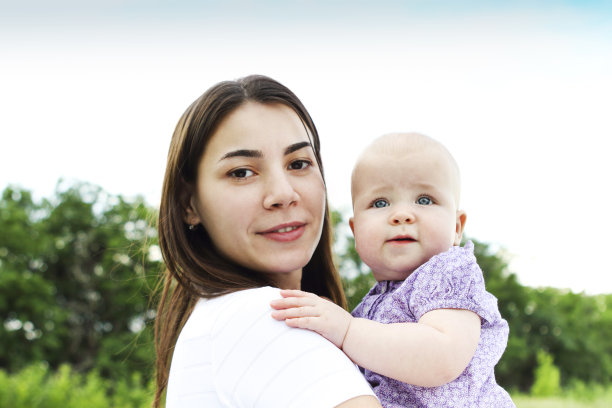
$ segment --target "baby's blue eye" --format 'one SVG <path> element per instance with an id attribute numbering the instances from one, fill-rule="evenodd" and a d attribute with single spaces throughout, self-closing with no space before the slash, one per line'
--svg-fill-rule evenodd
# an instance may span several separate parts
<path id="1" fill-rule="evenodd" d="M 429 205 L 433 204 L 433 202 L 431 198 L 426 196 L 422 196 L 417 199 L 416 203 L 420 205 Z"/>
<path id="2" fill-rule="evenodd" d="M 372 206 L 376 208 L 381 208 L 389 206 L 389 204 L 386 200 L 382 199 L 377 199 L 377 200 L 373 202 Z"/>

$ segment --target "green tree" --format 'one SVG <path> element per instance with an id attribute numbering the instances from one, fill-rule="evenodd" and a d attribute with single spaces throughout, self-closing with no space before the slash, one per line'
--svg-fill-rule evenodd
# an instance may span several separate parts
<path id="1" fill-rule="evenodd" d="M 54 282 L 47 280 L 39 271 L 44 268 L 42 259 L 40 223 L 38 221 L 43 215 L 41 207 L 33 202 L 31 194 L 27 191 L 8 188 L 3 191 L 0 207 L 0 315 L 3 323 L 0 327 L 0 366 L 13 369 L 23 366 L 32 360 L 40 360 L 53 353 L 60 345 L 63 330 L 61 325 L 68 315 L 55 301 L 56 288 Z M 42 340 L 43 329 L 45 336 Z"/>
<path id="2" fill-rule="evenodd" d="M 498 306 L 501 316 L 508 321 L 510 331 L 507 348 L 495 369 L 497 380 L 501 384 L 527 390 L 533 380 L 534 354 L 531 349 L 530 338 L 531 326 L 525 319 L 525 312 L 528 308 L 529 300 L 525 287 L 520 284 L 515 274 L 509 271 L 508 262 L 508 257 L 502 249 L 495 249 L 490 246 L 475 239 L 470 238 L 474 244 L 474 253 L 483 272 L 486 289 L 498 299 Z"/>
<path id="3" fill-rule="evenodd" d="M 561 389 L 560 384 L 560 370 L 553 364 L 553 356 L 548 353 L 540 350 L 537 354 L 537 360 L 538 364 L 535 371 L 535 380 L 533 385 L 531 388 L 531 395 L 542 397 L 552 396 L 560 394 Z"/>
<path id="4" fill-rule="evenodd" d="M 0 224 L 0 311 L 3 321 L 0 331 L 0 365 L 11 371 L 17 370 L 30 361 L 45 360 L 53 369 L 65 362 L 80 372 L 96 367 L 104 376 L 126 376 L 134 370 L 145 369 L 149 373 L 153 356 L 150 330 L 143 330 L 154 315 L 149 308 L 149 297 L 160 267 L 159 259 L 150 255 L 155 252 L 156 231 L 151 227 L 152 211 L 141 198 L 127 200 L 120 196 L 111 196 L 97 187 L 83 183 L 63 187 L 59 182 L 54 197 L 35 203 L 28 191 L 7 187 L 2 194 Z"/>
<path id="5" fill-rule="evenodd" d="M 561 371 L 562 378 L 564 383 L 572 379 L 576 379 L 589 383 L 609 384 L 612 380 L 612 343 L 610 339 L 612 335 L 612 304 L 610 295 L 589 296 L 551 288 L 547 288 L 538 292 L 544 298 L 540 300 L 539 304 L 542 311 L 539 318 L 553 327 L 556 335 L 550 335 L 549 331 L 541 338 L 543 346 L 554 355 L 555 362 Z"/>

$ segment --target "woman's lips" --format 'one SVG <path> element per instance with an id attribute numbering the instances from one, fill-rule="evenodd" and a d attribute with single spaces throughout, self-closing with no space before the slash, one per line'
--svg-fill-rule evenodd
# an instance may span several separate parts
<path id="1" fill-rule="evenodd" d="M 288 223 L 279 225 L 258 233 L 258 234 L 275 241 L 282 242 L 289 242 L 294 241 L 300 238 L 304 233 L 306 224 L 298 222 Z"/>

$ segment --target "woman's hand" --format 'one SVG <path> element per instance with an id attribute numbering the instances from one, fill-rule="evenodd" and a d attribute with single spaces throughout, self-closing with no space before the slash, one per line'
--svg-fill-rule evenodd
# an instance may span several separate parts
<path id="1" fill-rule="evenodd" d="M 282 299 L 273 300 L 270 304 L 273 309 L 272 316 L 275 320 L 285 320 L 286 324 L 291 327 L 308 329 L 318 333 L 330 341 L 339 348 L 342 349 L 343 343 L 353 318 L 348 312 L 332 302 L 322 298 L 314 294 L 298 290 L 281 290 Z"/>

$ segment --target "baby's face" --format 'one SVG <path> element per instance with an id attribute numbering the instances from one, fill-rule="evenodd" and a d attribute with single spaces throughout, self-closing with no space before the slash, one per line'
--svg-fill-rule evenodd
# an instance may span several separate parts
<path id="1" fill-rule="evenodd" d="M 357 251 L 362 259 L 372 270 L 377 280 L 403 280 L 418 267 L 435 255 L 446 251 L 452 246 L 460 243 L 465 217 L 457 208 L 459 181 L 456 167 L 446 152 L 436 147 L 419 147 L 419 148 L 386 153 L 377 152 L 367 153 L 360 159 L 353 176 L 353 202 L 354 216 L 351 220 Z"/>

